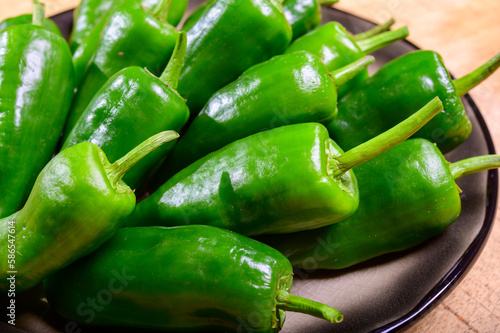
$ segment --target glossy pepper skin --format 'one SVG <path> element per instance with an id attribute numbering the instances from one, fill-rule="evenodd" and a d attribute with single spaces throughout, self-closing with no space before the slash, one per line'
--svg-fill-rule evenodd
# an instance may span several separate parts
<path id="1" fill-rule="evenodd" d="M 190 125 L 174 149 L 158 176 L 163 182 L 178 171 L 211 152 L 215 151 L 230 143 L 261 131 L 285 125 L 309 122 L 330 123 L 337 113 L 337 90 L 336 81 L 340 82 L 343 77 L 333 78 L 320 59 L 304 50 L 298 52 L 276 56 L 265 62 L 254 66 L 247 70 L 237 79 L 215 93 Z M 361 70 L 356 66 L 342 75 L 354 75 L 353 70 L 360 71 L 374 59 L 366 59 L 370 61 L 363 64 Z"/>
<path id="2" fill-rule="evenodd" d="M 331 136 L 343 149 L 348 149 L 377 135 L 409 115 L 412 111 L 421 107 L 430 96 L 439 96 L 444 106 L 444 111 L 416 133 L 413 137 L 421 137 L 436 143 L 443 152 L 450 151 L 462 143 L 470 135 L 471 125 L 454 84 L 439 55 L 432 51 L 416 51 L 404 55 L 389 62 L 380 68 L 378 72 L 351 91 L 339 101 L 339 111 L 338 116 L 328 127 Z"/>
<path id="3" fill-rule="evenodd" d="M 4 30 L 9 27 L 24 24 L 30 24 L 33 22 L 33 18 L 32 14 L 23 14 L 25 15 L 20 15 L 16 17 L 8 18 L 1 22 L 0 23 L 0 31 Z M 53 33 L 62 37 L 62 33 L 58 27 L 53 21 L 49 19 L 45 19 L 44 21 L 44 25 L 43 25 L 45 28 Z"/>
<path id="4" fill-rule="evenodd" d="M 411 139 L 356 168 L 360 191 L 360 205 L 355 214 L 340 223 L 316 230 L 287 235 L 279 238 L 265 238 L 265 242 L 278 249 L 290 259 L 293 265 L 330 269 L 341 269 L 383 254 L 408 249 L 440 233 L 456 220 L 460 213 L 461 207 L 459 189 L 456 185 L 449 164 L 435 145 L 425 139 Z"/>
<path id="5" fill-rule="evenodd" d="M 172 26 L 161 22 L 135 2 L 127 2 L 120 5 L 109 18 L 99 38 L 99 42 L 91 60 L 88 64 L 77 93 L 74 98 L 72 108 L 65 129 L 65 137 L 73 127 L 96 93 L 109 78 L 121 69 L 131 66 L 145 67 L 155 75 L 161 74 L 169 60 L 174 48 L 178 33 Z"/>
<path id="6" fill-rule="evenodd" d="M 1 246 L 0 254 L 14 261 L 10 263 L 3 259 L 0 264 L 0 290 L 8 290 L 8 271 L 16 271 L 16 290 L 21 291 L 31 288 L 53 273 L 79 258 L 95 250 L 112 236 L 121 226 L 120 219 L 130 213 L 135 205 L 135 194 L 121 179 L 125 171 L 145 154 L 158 145 L 164 143 L 165 138 L 169 140 L 176 136 L 162 133 L 151 142 L 147 141 L 145 150 L 142 145 L 115 164 L 109 163 L 104 153 L 95 145 L 85 142 L 62 151 L 47 164 L 38 177 L 25 206 L 19 211 L 10 216 L 0 220 L 0 240 L 5 244 L 10 244 L 9 240 L 15 237 L 15 248 Z"/>
<path id="7" fill-rule="evenodd" d="M 276 0 L 211 0 L 190 24 L 188 29 L 182 28 L 187 32 L 188 42 L 185 64 L 181 73 L 178 91 L 186 99 L 193 118 L 201 110 L 212 94 L 235 79 L 247 69 L 254 65 L 270 59 L 272 56 L 283 53 L 290 42 L 292 37 L 291 27 L 286 20 L 281 6 Z"/>
<path id="8" fill-rule="evenodd" d="M 111 327 L 130 327 L 171 331 L 196 331 L 205 330 L 225 332 L 278 332 L 285 321 L 285 297 L 299 298 L 288 293 L 292 284 L 292 267 L 286 258 L 277 251 L 261 243 L 229 231 L 207 226 L 184 226 L 171 228 L 154 227 L 144 228 L 123 228 L 97 252 L 55 274 L 44 282 L 44 291 L 51 306 L 65 318 L 78 323 Z M 97 304 L 103 311 L 95 311 L 86 300 L 95 297 L 102 290 L 109 290 L 110 280 L 119 292 L 113 292 L 113 301 L 103 306 Z M 312 309 L 330 313 L 329 319 L 333 322 L 342 321 L 342 315 L 328 306 L 300 298 L 305 303 L 310 304 Z"/>
<path id="9" fill-rule="evenodd" d="M 113 6 L 125 1 L 123 0 L 82 0 L 74 12 L 74 24 L 71 36 L 70 37 L 70 43 L 72 51 L 75 52 L 89 35 L 95 26 L 99 24 L 103 18 L 106 20 L 106 18 Z M 175 26 L 180 22 L 187 8 L 187 0 L 172 0 L 168 13 L 168 23 Z M 147 9 L 152 9 L 162 0 L 135 0 Z"/>
<path id="10" fill-rule="evenodd" d="M 285 0 L 283 7 L 285 15 L 293 30 L 293 40 L 298 38 L 317 27 L 320 25 L 322 18 L 321 6 L 330 6 L 339 1 L 337 0 L 322 1 L 318 0 Z"/>
<path id="11" fill-rule="evenodd" d="M 355 40 L 353 35 L 346 30 L 339 22 L 329 22 L 304 35 L 296 40 L 287 48 L 286 52 L 308 51 L 322 59 L 328 70 L 333 71 L 361 58 L 367 54 L 385 46 L 394 41 L 405 38 L 408 34 L 408 30 L 405 28 L 380 34 L 367 39 L 360 42 Z M 369 77 L 367 69 L 360 73 L 338 90 L 339 96 L 343 96 L 347 92 L 364 81 Z"/>
<path id="12" fill-rule="evenodd" d="M 324 125 L 310 123 L 285 126 L 256 134 L 234 142 L 200 159 L 181 171 L 171 178 L 149 197 L 140 202 L 134 211 L 127 219 L 126 226 L 141 226 L 152 225 L 171 226 L 189 224 L 209 224 L 213 226 L 229 229 L 245 235 L 254 235 L 266 233 L 284 233 L 313 228 L 339 221 L 354 213 L 358 205 L 358 193 L 355 175 L 350 171 L 338 178 L 330 176 L 328 172 L 329 158 L 342 153 L 338 146 L 330 139 Z"/>
<path id="13" fill-rule="evenodd" d="M 0 203 L 0 217 L 9 216 L 22 206 L 29 194 L 38 174 L 53 155 L 69 110 L 74 87 L 73 72 L 69 47 L 63 38 L 41 27 L 30 24 L 11 26 L 0 32 L 0 159 L 0 189 L 2 193 Z"/>
<path id="14" fill-rule="evenodd" d="M 175 50 L 171 60 L 165 71 L 160 78 L 154 76 L 145 69 L 138 67 L 129 67 L 120 71 L 109 79 L 97 93 L 63 144 L 62 150 L 84 141 L 92 142 L 101 148 L 106 154 L 110 161 L 114 162 L 143 141 L 155 134 L 165 130 L 172 130 L 179 132 L 189 119 L 189 110 L 183 98 L 174 90 L 178 73 L 182 65 L 186 45 L 185 33 L 181 33 Z M 172 148 L 175 142 L 171 142 L 147 156 L 128 172 L 124 179 L 127 184 L 135 189 L 139 187 L 148 173 L 160 163 Z"/>

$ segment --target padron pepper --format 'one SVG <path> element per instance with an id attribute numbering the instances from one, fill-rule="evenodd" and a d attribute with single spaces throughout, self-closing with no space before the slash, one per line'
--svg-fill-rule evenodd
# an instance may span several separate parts
<path id="1" fill-rule="evenodd" d="M 9 27 L 24 24 L 31 24 L 33 21 L 33 14 L 24 14 L 14 17 L 8 18 L 0 22 L 0 31 L 4 30 Z M 43 27 L 59 36 L 63 37 L 61 32 L 57 25 L 50 19 L 45 19 L 43 22 Z M 34 0 L 33 3 L 37 3 L 39 1 Z M 37 7 L 35 5 L 35 10 Z"/>
<path id="2" fill-rule="evenodd" d="M 202 157 L 234 141 L 267 129 L 292 124 L 308 122 L 318 122 L 328 125 L 337 113 L 337 89 L 375 60 L 370 55 L 330 74 L 320 59 L 307 52 L 301 51 L 288 54 L 276 56 L 266 62 L 253 66 L 242 74 L 239 78 L 218 91 L 213 95 L 185 132 L 155 180 L 160 185 L 177 172 Z"/>
<path id="3" fill-rule="evenodd" d="M 152 135 L 165 130 L 173 130 L 179 133 L 189 118 L 189 110 L 184 100 L 175 90 L 178 78 L 184 59 L 186 44 L 186 35 L 183 31 L 179 36 L 175 50 L 169 63 L 160 78 L 153 75 L 145 69 L 138 67 L 129 67 L 122 70 L 113 76 L 101 87 L 67 137 L 62 147 L 64 149 L 84 141 L 92 142 L 104 151 L 110 162 L 114 162 L 134 147 Z M 166 145 L 147 156 L 128 172 L 124 179 L 129 186 L 135 189 L 139 187 L 149 171 L 159 164 L 173 147 L 175 140 Z"/>
<path id="4" fill-rule="evenodd" d="M 396 41 L 406 38 L 409 33 L 407 27 L 403 27 L 399 29 L 392 31 L 383 32 L 361 40 L 357 40 L 339 22 L 329 22 L 313 30 L 295 41 L 289 46 L 286 52 L 307 51 L 323 59 L 324 63 L 328 70 L 333 71 L 357 60 Z M 339 89 L 338 94 L 342 96 L 354 87 L 358 85 L 369 77 L 368 71 L 364 70 L 348 83 Z"/>
<path id="5" fill-rule="evenodd" d="M 70 39 L 71 49 L 74 53 L 89 35 L 93 29 L 103 21 L 107 20 L 109 13 L 113 6 L 125 1 L 126 0 L 82 0 L 75 10 L 74 13 L 74 23 Z M 172 0 L 169 5 L 168 12 L 166 19 L 170 24 L 174 26 L 178 24 L 182 18 L 187 7 L 187 0 Z M 139 3 L 146 8 L 153 9 L 162 0 L 138 0 Z"/>
<path id="6" fill-rule="evenodd" d="M 293 35 L 293 40 L 294 40 L 317 27 L 320 25 L 322 18 L 321 6 L 331 6 L 339 1 L 337 0 L 285 0 L 283 4 L 283 8 L 285 16 L 292 27 Z"/>
<path id="7" fill-rule="evenodd" d="M 65 136 L 73 127 L 96 93 L 108 79 L 122 69 L 131 66 L 145 67 L 155 75 L 160 75 L 164 70 L 173 51 L 178 34 L 174 27 L 156 18 L 154 14 L 163 12 L 163 2 L 151 14 L 135 1 L 121 3 L 109 17 L 99 37 L 97 46 L 90 61 L 86 66 L 85 72 L 73 101 L 72 108 L 65 129 Z"/>
<path id="8" fill-rule="evenodd" d="M 234 80 L 247 69 L 285 51 L 291 41 L 292 35 L 291 28 L 284 15 L 282 7 L 278 0 L 210 0 L 190 23 L 188 27 L 182 29 L 187 32 L 188 40 L 186 59 L 180 77 L 178 90 L 181 95 L 186 98 L 192 117 L 196 116 L 213 93 Z"/>
<path id="9" fill-rule="evenodd" d="M 455 181 L 466 175 L 489 169 L 500 167 L 500 155 L 490 155 L 474 157 L 449 164 L 435 145 L 427 140 L 417 138 L 408 140 L 358 167 L 356 171 L 360 189 L 360 204 L 356 213 L 344 221 L 324 228 L 274 237 L 263 237 L 259 239 L 278 249 L 289 258 L 293 265 L 310 269 L 342 269 L 384 254 L 409 249 L 441 233 L 458 218 L 461 210 L 460 190 Z"/>
<path id="10" fill-rule="evenodd" d="M 339 112 L 337 117 L 327 126 L 331 136 L 344 149 L 349 149 L 381 133 L 411 114 L 415 108 L 422 107 L 431 96 L 437 96 L 443 101 L 444 111 L 416 133 L 413 137 L 421 137 L 436 143 L 443 153 L 449 152 L 467 139 L 471 130 L 471 125 L 460 98 L 494 72 L 500 65 L 500 53 L 476 70 L 461 78 L 452 80 L 443 63 L 441 56 L 433 51 L 422 50 L 412 52 L 399 57 L 385 64 L 371 77 L 363 82 L 339 100 Z"/>
<path id="11" fill-rule="evenodd" d="M 73 70 L 70 50 L 64 39 L 44 28 L 44 4 L 36 3 L 32 24 L 14 25 L 0 32 L 0 162 L 0 189 L 1 193 L 0 208 L 0 218 L 11 215 L 23 205 L 30 192 L 38 174 L 53 155 L 71 104 L 74 86 Z"/>
<path id="12" fill-rule="evenodd" d="M 329 137 L 325 127 L 317 123 L 288 125 L 252 135 L 234 142 L 202 158 L 181 171 L 171 178 L 149 197 L 140 202 L 132 214 L 126 218 L 125 226 L 205 224 L 232 230 L 244 235 L 255 235 L 269 233 L 286 233 L 317 228 L 343 220 L 354 213 L 358 205 L 358 192 L 356 179 L 351 169 L 406 139 L 427 121 L 442 110 L 441 102 L 436 98 L 414 115 L 380 136 L 345 153 Z"/>
<path id="13" fill-rule="evenodd" d="M 278 332 L 285 322 L 285 311 L 301 312 L 337 323 L 344 319 L 340 312 L 324 304 L 290 294 L 293 279 L 292 267 L 287 259 L 277 251 L 266 245 L 233 232 L 208 226 L 182 226 L 172 228 L 154 227 L 121 229 L 112 239 L 96 252 L 58 272 L 44 282 L 44 291 L 50 306 L 65 318 L 81 324 L 106 327 L 127 327 L 173 331 L 196 331 L 205 330 L 230 332 Z"/>
<path id="14" fill-rule="evenodd" d="M 104 153 L 95 145 L 87 142 L 76 145 L 61 152 L 48 163 L 39 175 L 26 204 L 22 209 L 10 216 L 0 220 L 0 239 L 3 245 L 0 250 L 3 259 L 0 263 L 0 290 L 7 290 L 9 272 L 15 271 L 15 279 L 16 291 L 21 291 L 31 288 L 53 273 L 81 257 L 94 251 L 111 237 L 121 226 L 120 219 L 132 211 L 136 201 L 134 193 L 121 179 L 128 169 L 150 152 L 165 143 L 178 137 L 177 133 L 171 131 L 160 133 L 144 142 L 113 164 L 109 163 Z"/>

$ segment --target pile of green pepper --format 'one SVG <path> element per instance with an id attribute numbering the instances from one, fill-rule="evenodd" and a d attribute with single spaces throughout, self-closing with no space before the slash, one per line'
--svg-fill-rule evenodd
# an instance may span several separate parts
<path id="1" fill-rule="evenodd" d="M 458 218 L 461 207 L 457 179 L 472 173 L 500 167 L 500 155 L 480 156 L 449 164 L 443 155 L 465 142 L 472 128 L 459 98 L 500 67 L 500 54 L 465 77 L 452 80 L 438 53 L 420 50 L 392 60 L 370 76 L 366 67 L 375 61 L 369 54 L 409 35 L 407 27 L 389 32 L 393 19 L 362 34 L 352 34 L 335 21 L 321 25 L 321 6 L 331 6 L 336 0 L 207 0 L 180 25 L 187 7 L 187 0 L 83 0 L 74 13 L 74 26 L 68 42 L 64 40 L 57 26 L 45 17 L 44 4 L 33 0 L 33 14 L 8 19 L 0 24 L 0 291 L 25 291 L 41 284 L 48 303 L 59 315 L 78 325 L 180 331 L 278 332 L 284 324 L 286 311 L 300 312 L 340 324 L 344 315 L 330 306 L 290 294 L 293 266 L 306 267 L 313 261 L 316 268 L 341 269 L 386 253 L 410 248 L 438 234 Z"/>

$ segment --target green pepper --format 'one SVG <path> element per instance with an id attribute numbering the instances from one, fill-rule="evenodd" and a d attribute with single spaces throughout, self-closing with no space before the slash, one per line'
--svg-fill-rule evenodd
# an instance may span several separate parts
<path id="1" fill-rule="evenodd" d="M 356 173 L 360 186 L 360 205 L 356 213 L 346 220 L 324 228 L 276 237 L 263 237 L 259 239 L 276 248 L 286 255 L 294 265 L 310 269 L 341 269 L 383 254 L 409 249 L 439 234 L 457 219 L 461 211 L 460 190 L 454 181 L 469 174 L 489 169 L 500 167 L 500 155 L 490 155 L 475 157 L 449 164 L 435 145 L 425 139 L 415 138 L 405 142 L 358 167 Z"/>
<path id="2" fill-rule="evenodd" d="M 286 52 L 294 52 L 302 50 L 307 51 L 321 58 L 329 70 L 333 71 L 365 56 L 398 40 L 406 38 L 409 33 L 407 28 L 403 27 L 397 30 L 384 32 L 362 40 L 355 40 L 351 34 L 338 22 L 329 22 L 312 31 L 298 39 L 289 46 Z M 338 90 L 339 96 L 343 96 L 347 92 L 364 81 L 369 77 L 367 69 Z"/>
<path id="3" fill-rule="evenodd" d="M 288 54 L 276 56 L 266 62 L 253 66 L 242 74 L 239 78 L 215 93 L 190 125 L 172 152 L 171 156 L 159 173 L 156 182 L 161 184 L 177 172 L 202 157 L 234 141 L 267 129 L 285 125 L 308 122 L 320 122 L 327 126 L 337 114 L 337 87 L 342 85 L 374 61 L 373 57 L 366 57 L 331 74 L 325 67 L 321 60 L 308 52 L 302 51 Z"/>
<path id="4" fill-rule="evenodd" d="M 102 20 L 106 20 L 112 7 L 120 3 L 124 2 L 124 0 L 82 0 L 74 12 L 74 24 L 70 39 L 70 43 L 72 51 L 75 52 L 81 45 L 89 35 L 96 25 L 99 25 Z M 182 18 L 187 8 L 187 0 L 172 0 L 169 6 L 167 21 L 174 26 L 178 24 Z M 153 9 L 162 0 L 136 0 L 143 6 L 149 9 Z"/>
<path id="5" fill-rule="evenodd" d="M 183 226 L 171 228 L 154 227 L 122 229 L 98 251 L 58 272 L 44 282 L 44 291 L 50 306 L 65 318 L 81 324 L 177 331 L 196 331 L 204 330 L 228 332 L 278 332 L 285 322 L 285 311 L 301 312 L 337 323 L 344 319 L 340 312 L 324 304 L 290 294 L 293 279 L 292 267 L 287 259 L 277 251 L 259 242 L 229 231 L 207 226 Z"/>
<path id="6" fill-rule="evenodd" d="M 0 32 L 0 162 L 0 187 L 1 191 L 0 210 L 0 218 L 11 215 L 23 205 L 38 174 L 53 155 L 71 104 L 74 86 L 70 49 L 64 39 L 44 28 L 44 4 L 35 4 L 35 13 L 32 24 L 14 25 Z"/>
<path id="7" fill-rule="evenodd" d="M 97 47 L 90 62 L 86 65 L 86 70 L 74 99 L 71 111 L 65 129 L 65 136 L 72 129 L 96 93 L 108 79 L 122 69 L 131 66 L 145 67 L 155 75 L 160 75 L 165 68 L 173 51 L 178 34 L 174 27 L 162 22 L 155 15 L 164 15 L 163 11 L 165 7 L 163 1 L 154 11 L 154 15 L 143 9 L 139 3 L 134 1 L 123 3 L 116 8 L 107 21 L 100 35 Z"/>
<path id="8" fill-rule="evenodd" d="M 316 228 L 343 220 L 354 213 L 358 205 L 358 192 L 356 179 L 351 169 L 404 140 L 443 109 L 439 99 L 435 99 L 407 120 L 380 136 L 345 153 L 329 137 L 325 126 L 315 123 L 289 125 L 258 133 L 234 142 L 202 158 L 181 171 L 171 178 L 149 197 L 140 202 L 134 211 L 126 220 L 125 226 L 205 224 L 232 230 L 244 235 L 255 235 L 267 233 L 286 233 Z"/>
<path id="9" fill-rule="evenodd" d="M 381 133 L 411 114 L 415 108 L 421 107 L 430 96 L 439 96 L 444 105 L 444 111 L 413 136 L 424 138 L 437 144 L 443 153 L 449 152 L 467 139 L 471 130 L 471 125 L 460 98 L 496 70 L 500 64 L 500 53 L 478 69 L 460 79 L 452 80 L 444 65 L 440 55 L 431 51 L 414 51 L 391 61 L 380 68 L 378 72 L 351 91 L 339 100 L 339 114 L 328 127 L 331 136 L 343 149 L 348 149 Z"/>
<path id="10" fill-rule="evenodd" d="M 9 27 L 24 24 L 29 24 L 33 22 L 33 14 L 25 14 L 16 17 L 8 18 L 1 22 L 0 23 L 0 31 L 4 30 Z M 62 33 L 56 24 L 50 19 L 44 19 L 43 27 L 55 34 L 62 37 Z"/>
<path id="11" fill-rule="evenodd" d="M 128 169 L 150 152 L 166 142 L 178 137 L 177 133 L 171 131 L 160 133 L 144 142 L 115 163 L 109 163 L 104 153 L 95 145 L 87 142 L 76 145 L 61 152 L 52 159 L 40 173 L 25 205 L 22 209 L 10 216 L 0 220 L 0 239 L 5 246 L 0 247 L 0 253 L 4 259 L 0 263 L 0 290 L 8 289 L 9 282 L 7 278 L 14 270 L 16 291 L 26 290 L 34 286 L 53 273 L 79 258 L 92 252 L 109 239 L 121 226 L 120 219 L 132 211 L 136 201 L 134 193 L 121 179 Z"/>
<path id="12" fill-rule="evenodd" d="M 285 0 L 283 6 L 284 13 L 292 28 L 293 34 L 292 40 L 294 40 L 317 27 L 320 25 L 322 18 L 321 6 L 331 6 L 339 1 L 337 0 Z"/>
<path id="13" fill-rule="evenodd" d="M 109 79 L 96 94 L 65 140 L 62 150 L 84 141 L 91 142 L 100 147 L 106 154 L 110 162 L 114 162 L 131 149 L 147 138 L 161 131 L 170 130 L 180 131 L 189 118 L 189 110 L 183 98 L 174 90 L 177 85 L 178 76 L 183 63 L 186 45 L 186 36 L 183 31 L 179 36 L 176 48 L 166 69 L 159 79 L 141 67 L 129 67 L 120 71 Z M 147 174 L 155 165 L 159 164 L 172 148 L 174 141 L 149 155 L 128 172 L 124 179 L 127 184 L 133 188 L 138 188 Z"/>
<path id="14" fill-rule="evenodd" d="M 178 91 L 187 101 L 192 117 L 196 116 L 213 93 L 234 80 L 247 69 L 285 51 L 292 38 L 292 31 L 283 13 L 283 9 L 277 0 L 212 0 L 203 7 L 196 20 L 192 20 L 189 29 L 182 29 L 187 32 L 188 40 L 186 59 L 180 78 Z"/>

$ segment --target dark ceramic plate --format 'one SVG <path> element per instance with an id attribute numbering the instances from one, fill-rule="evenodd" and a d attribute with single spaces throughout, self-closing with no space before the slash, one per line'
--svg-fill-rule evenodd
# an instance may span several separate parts
<path id="1" fill-rule="evenodd" d="M 493 222 L 497 202 L 498 180 L 498 171 L 489 171 L 463 178 L 457 182 L 463 192 L 462 196 L 463 208 L 460 218 L 441 235 L 410 251 L 384 256 L 342 271 L 296 271 L 293 293 L 332 305 L 342 311 L 345 316 L 344 322 L 335 326 L 327 322 L 299 314 L 289 313 L 282 332 L 390 332 L 404 329 L 414 324 L 438 304 L 463 278 L 479 255 L 485 243 Z M 54 314 L 47 304 L 39 288 L 18 296 L 18 317 L 17 326 L 28 331 L 41 332 L 67 331 L 76 332 L 76 328 Z M 472 156 L 495 153 L 492 140 L 480 112 L 468 94 L 463 101 L 474 128 L 469 139 L 455 151 L 445 156 L 451 162 Z M 341 22 L 349 30 L 356 33 L 371 28 L 373 24 L 355 16 L 334 9 L 324 8 L 324 22 L 333 20 Z M 375 53 L 377 63 L 370 70 L 375 71 L 382 64 L 405 53 L 419 48 L 404 40 Z M 67 37 L 70 33 L 72 22 L 72 12 L 65 12 L 53 18 Z M 115 331 L 109 329 L 95 330 L 105 332 Z M 201 1 L 192 1 L 192 8 Z M 83 332 L 96 331 L 84 328 Z"/>

